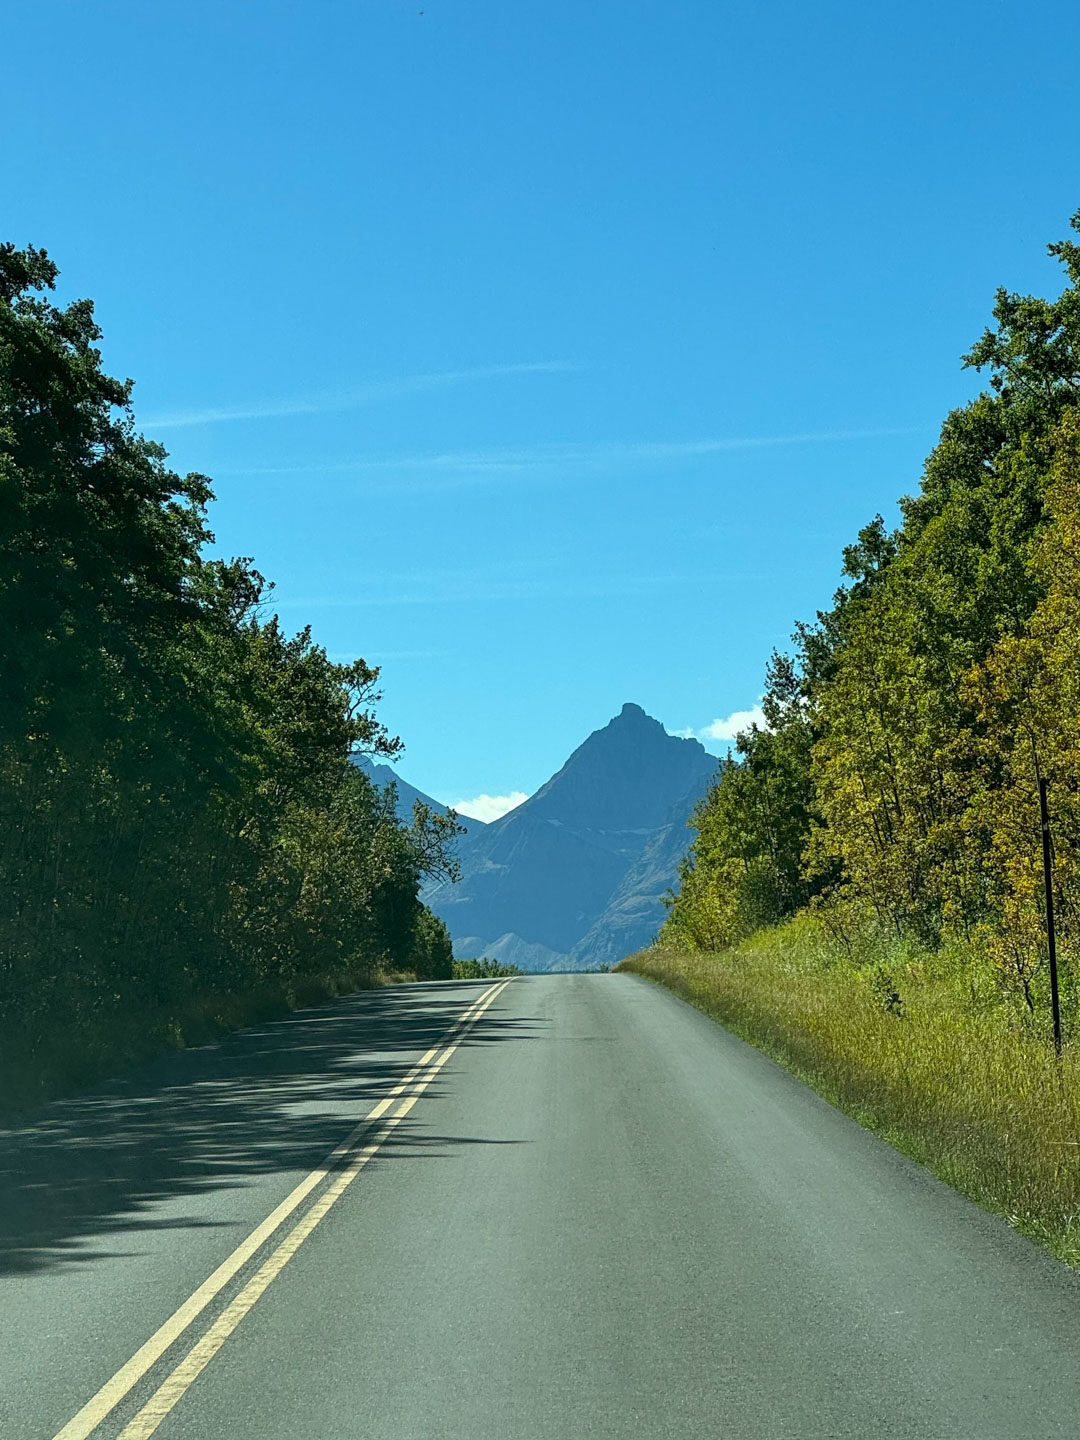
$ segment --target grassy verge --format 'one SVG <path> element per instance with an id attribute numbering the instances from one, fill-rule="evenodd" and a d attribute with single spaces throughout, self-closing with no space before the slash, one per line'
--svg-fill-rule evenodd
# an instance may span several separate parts
<path id="1" fill-rule="evenodd" d="M 661 983 L 785 1066 L 837 1106 L 985 1208 L 1001 1216 L 1072 1265 L 1080 1265 L 1080 1056 L 1068 1049 L 1058 1065 L 1044 1033 L 1011 1022 L 999 1008 L 963 1004 L 954 979 L 910 950 L 886 973 L 873 965 L 861 970 L 837 962 L 810 921 L 796 921 L 719 955 L 652 949 L 627 958 L 617 967 Z"/>
<path id="2" fill-rule="evenodd" d="M 0 1120 L 11 1122 L 33 1107 L 124 1072 L 158 1056 L 211 1041 L 231 1031 L 284 1016 L 298 1009 L 318 1005 L 354 991 L 416 980 L 414 973 L 378 970 L 328 976 L 313 975 L 287 983 L 269 984 L 253 992 L 211 992 L 191 999 L 183 1005 L 119 1012 L 79 1027 L 58 1029 L 31 1038 L 22 1029 L 0 1030 Z"/>

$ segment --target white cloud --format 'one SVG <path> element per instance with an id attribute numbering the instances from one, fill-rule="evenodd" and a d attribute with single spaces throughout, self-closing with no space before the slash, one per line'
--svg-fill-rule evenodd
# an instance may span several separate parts
<path id="1" fill-rule="evenodd" d="M 604 471 L 629 465 L 677 462 L 717 454 L 765 448 L 840 443 L 922 434 L 922 427 L 857 429 L 676 441 L 550 444 L 513 448 L 358 457 L 342 462 L 282 466 L 218 467 L 218 474 L 241 476 L 305 474 L 364 474 L 414 471 L 443 484 L 515 474 L 562 474 L 567 470 Z M 575 368 L 568 364 L 556 363 L 511 367 L 497 373 Z M 340 404 L 312 406 L 305 405 L 251 413 L 280 414 L 315 408 L 346 408 Z M 445 378 L 459 380 L 468 373 L 487 374 L 492 372 L 461 372 Z M 440 377 L 415 377 L 428 384 Z M 249 418 L 239 413 L 215 418 Z M 169 423 L 203 423 L 180 418 Z M 387 382 L 387 386 L 404 386 L 409 382 Z"/>
<path id="2" fill-rule="evenodd" d="M 751 709 L 732 712 L 729 716 L 717 718 L 703 728 L 697 729 L 689 727 L 674 733 L 684 738 L 696 738 L 700 740 L 727 741 L 734 741 L 739 733 L 755 725 L 762 729 L 767 728 L 764 713 L 760 704 Z"/>
<path id="3" fill-rule="evenodd" d="M 528 798 L 527 793 L 518 791 L 504 795 L 494 796 L 485 793 L 470 799 L 464 799 L 448 802 L 451 808 L 464 815 L 488 823 L 494 821 L 518 806 Z"/>
<path id="4" fill-rule="evenodd" d="M 344 411 L 405 395 L 422 392 L 461 382 L 523 374 L 557 372 L 578 369 L 572 362 L 552 361 L 500 365 L 414 375 L 369 383 L 348 390 L 304 397 L 280 398 L 233 406 L 215 407 L 140 418 L 139 425 L 148 430 L 182 428 L 218 423 Z"/>

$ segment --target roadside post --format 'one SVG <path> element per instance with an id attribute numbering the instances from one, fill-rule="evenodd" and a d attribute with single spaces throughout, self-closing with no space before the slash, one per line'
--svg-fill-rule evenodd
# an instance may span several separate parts
<path id="1" fill-rule="evenodd" d="M 1040 776 L 1038 783 L 1039 791 L 1048 949 L 1054 1041 L 1055 1052 L 1059 1058 L 1062 1053 L 1062 1042 L 1054 912 L 1050 825 L 1047 794 L 1049 782 Z"/>

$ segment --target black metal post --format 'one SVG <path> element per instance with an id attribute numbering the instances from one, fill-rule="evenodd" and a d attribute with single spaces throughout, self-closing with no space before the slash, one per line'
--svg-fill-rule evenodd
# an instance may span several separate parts
<path id="1" fill-rule="evenodd" d="M 1054 912 L 1050 828 L 1047 795 L 1048 783 L 1045 778 L 1039 778 L 1039 789 L 1048 948 L 1055 1053 L 1060 1057 L 1062 1050 L 1062 1037 L 1060 1011 Z"/>

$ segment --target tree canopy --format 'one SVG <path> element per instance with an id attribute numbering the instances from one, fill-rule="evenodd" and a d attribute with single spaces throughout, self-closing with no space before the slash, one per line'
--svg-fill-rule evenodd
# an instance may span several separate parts
<path id="1" fill-rule="evenodd" d="M 360 981 L 381 966 L 449 976 L 451 956 L 446 930 L 417 899 L 423 874 L 451 870 L 455 822 L 418 805 L 411 824 L 398 823 L 392 794 L 376 788 L 350 759 L 359 754 L 390 758 L 402 748 L 377 719 L 379 671 L 363 662 L 333 664 L 308 630 L 289 636 L 270 609 L 272 589 L 247 558 L 211 558 L 207 511 L 213 495 L 207 477 L 171 471 L 164 450 L 138 433 L 131 407 L 132 384 L 103 373 L 92 303 L 52 304 L 57 269 L 44 250 L 0 246 L 0 720 L 0 1026 L 22 1043 L 141 1006 L 174 1007 L 206 991 L 243 992 L 315 975 Z"/>
<path id="2" fill-rule="evenodd" d="M 900 501 L 901 525 L 891 534 L 877 516 L 843 554 L 845 582 L 828 610 L 796 629 L 793 655 L 773 657 L 767 676 L 764 726 L 745 733 L 693 820 L 697 830 L 664 931 L 665 938 L 706 948 L 730 943 L 811 905 L 842 935 L 869 924 L 935 944 L 958 935 L 995 975 L 1004 995 L 1028 1006 L 1042 981 L 1044 952 L 1037 775 L 1049 777 L 1052 795 L 1063 950 L 1067 969 L 1076 959 L 1080 886 L 1080 463 L 1080 244 L 1070 239 L 1048 247 L 1065 268 L 1066 287 L 1055 301 L 997 291 L 992 323 L 963 360 L 988 376 L 989 388 L 947 416 L 916 493 Z"/>

